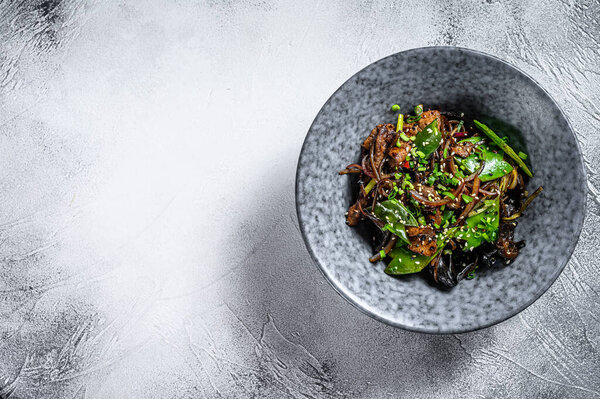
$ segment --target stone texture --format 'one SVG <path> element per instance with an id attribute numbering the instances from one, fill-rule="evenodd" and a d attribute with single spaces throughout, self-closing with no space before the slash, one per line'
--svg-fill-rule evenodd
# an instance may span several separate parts
<path id="1" fill-rule="evenodd" d="M 0 396 L 15 398 L 183 398 L 244 397 L 571 398 L 596 398 L 600 391 L 600 281 L 597 257 L 600 244 L 600 146 L 599 3 L 595 1 L 306 1 L 114 1 L 0 1 L 0 270 Z M 384 325 L 356 310 L 332 290 L 312 262 L 302 240 L 295 215 L 294 178 L 300 147 L 314 117 L 332 93 L 355 72 L 390 53 L 430 45 L 454 45 L 491 53 L 519 67 L 539 82 L 564 110 L 580 142 L 587 170 L 587 213 L 578 246 L 561 276 L 538 301 L 513 319 L 475 333 L 444 336 L 421 335 Z"/>

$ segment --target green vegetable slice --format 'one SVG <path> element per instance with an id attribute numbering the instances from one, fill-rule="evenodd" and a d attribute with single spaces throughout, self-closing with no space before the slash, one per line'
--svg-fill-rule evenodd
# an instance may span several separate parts
<path id="1" fill-rule="evenodd" d="M 469 250 L 482 244 L 483 241 L 494 242 L 496 237 L 499 224 L 499 196 L 495 199 L 486 201 L 483 208 L 465 220 L 465 225 L 460 228 L 455 234 L 455 238 L 461 239 L 466 241 L 465 246 L 465 250 Z"/>
<path id="2" fill-rule="evenodd" d="M 406 243 L 410 243 L 405 230 L 405 226 L 417 226 L 417 221 L 410 211 L 397 200 L 387 200 L 376 204 L 373 213 L 380 219 L 386 221 L 385 229 L 398 236 L 400 240 Z"/>
<path id="3" fill-rule="evenodd" d="M 441 142 L 442 136 L 440 131 L 438 127 L 437 119 L 436 119 L 428 125 L 416 135 L 414 142 L 415 151 L 420 151 L 424 154 L 424 158 L 428 158 L 439 146 Z"/>
<path id="4" fill-rule="evenodd" d="M 474 136 L 472 137 L 471 137 L 458 141 L 459 145 L 461 143 L 469 143 L 476 144 L 481 143 L 484 139 L 484 137 L 480 136 Z"/>
<path id="5" fill-rule="evenodd" d="M 513 171 L 513 167 L 509 163 L 504 160 L 502 154 L 490 151 L 484 146 L 477 147 L 482 151 L 482 156 L 485 162 L 484 168 L 480 174 L 479 177 L 482 182 L 493 180 L 501 177 Z M 469 173 L 474 173 L 479 169 L 481 164 L 478 154 L 471 154 L 469 157 L 465 158 L 456 157 L 455 159 L 458 164 L 463 166 Z"/>
<path id="6" fill-rule="evenodd" d="M 423 255 L 417 254 L 409 250 L 402 245 L 397 244 L 395 248 L 388 254 L 392 259 L 386 268 L 385 273 L 392 275 L 399 275 L 410 274 L 419 272 L 424 268 L 434 259 L 453 236 L 458 228 L 454 227 L 443 232 L 438 236 L 437 241 L 438 249 L 434 255 L 428 257 Z"/>
<path id="7" fill-rule="evenodd" d="M 518 164 L 529 177 L 533 177 L 532 172 L 528 168 L 524 162 L 511 147 L 506 144 L 502 138 L 501 138 L 488 127 L 484 124 L 474 119 L 474 124 L 484 133 L 497 145 Z"/>

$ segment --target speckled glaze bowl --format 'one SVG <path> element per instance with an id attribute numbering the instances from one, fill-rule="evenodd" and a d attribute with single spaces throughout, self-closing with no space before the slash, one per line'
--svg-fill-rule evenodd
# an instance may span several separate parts
<path id="1" fill-rule="evenodd" d="M 354 306 L 371 316 L 390 325 L 421 332 L 438 333 L 459 333 L 487 327 L 513 316 L 531 304 L 547 290 L 562 271 L 573 251 L 580 233 L 585 211 L 585 174 L 578 144 L 566 118 L 549 94 L 527 75 L 500 59 L 472 50 L 449 47 L 432 47 L 415 49 L 395 54 L 373 63 L 353 76 L 336 91 L 321 109 L 308 132 L 300 156 L 296 180 L 296 200 L 300 226 L 307 246 L 314 260 L 333 287 Z M 545 191 L 531 205 L 517 227 L 516 239 L 526 239 L 526 245 L 515 262 L 508 266 L 478 271 L 475 279 L 462 281 L 452 290 L 443 290 L 431 285 L 420 274 L 395 278 L 384 274 L 385 263 L 371 264 L 368 259 L 374 249 L 356 228 L 346 226 L 344 214 L 352 200 L 350 176 L 338 176 L 337 172 L 360 157 L 360 144 L 376 124 L 386 122 L 395 123 L 395 114 L 389 110 L 393 103 L 400 104 L 405 114 L 419 103 L 446 111 L 463 112 L 470 118 L 494 118 L 519 128 L 521 137 L 510 137 L 520 150 L 527 151 L 534 175 L 529 184 L 530 191 L 542 185 Z"/>

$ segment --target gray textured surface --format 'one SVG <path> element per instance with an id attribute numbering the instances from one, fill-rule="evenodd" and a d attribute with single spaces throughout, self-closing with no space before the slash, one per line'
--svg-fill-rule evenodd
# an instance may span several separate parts
<path id="1" fill-rule="evenodd" d="M 335 289 L 359 308 L 379 320 L 417 332 L 454 333 L 468 332 L 506 320 L 530 304 L 549 288 L 566 265 L 576 245 L 583 224 L 586 185 L 584 167 L 575 136 L 561 111 L 543 89 L 522 73 L 504 62 L 475 51 L 446 46 L 421 48 L 398 53 L 378 61 L 359 72 L 341 86 L 322 108 L 312 125 L 302 148 L 297 175 L 296 190 L 299 224 L 311 254 Z M 377 123 L 394 123 L 396 113 L 390 112 L 390 103 L 404 104 L 402 112 L 408 112 L 412 104 L 422 104 L 425 111 L 431 107 L 458 114 L 464 112 L 467 119 L 497 118 L 523 132 L 519 141 L 513 136 L 510 141 L 516 151 L 526 151 L 534 173 L 529 183 L 530 192 L 543 185 L 544 190 L 519 221 L 515 239 L 527 241 L 515 262 L 509 266 L 479 269 L 476 279 L 462 282 L 451 290 L 444 290 L 430 283 L 421 274 L 394 278 L 383 273 L 384 262 L 373 264 L 368 261 L 373 252 L 372 244 L 358 228 L 348 228 L 344 215 L 356 194 L 349 184 L 351 175 L 340 177 L 337 172 L 349 164 L 360 161 L 360 145 Z M 502 136 L 511 133 L 492 127 Z M 569 159 L 570 165 L 557 168 Z"/>
<path id="2" fill-rule="evenodd" d="M 594 397 L 600 396 L 600 280 L 597 260 L 600 244 L 600 144 L 599 3 L 595 1 L 368 2 L 314 1 L 267 2 L 242 0 L 223 2 L 108 1 L 0 2 L 0 256 L 3 279 L 0 296 L 0 380 L 2 396 L 16 398 L 164 398 L 257 396 L 272 397 L 407 397 L 411 398 Z M 311 261 L 298 231 L 294 207 L 294 173 L 301 143 L 314 116 L 332 92 L 354 72 L 380 58 L 403 49 L 434 44 L 460 45 L 489 52 L 517 65 L 541 83 L 566 111 L 582 145 L 588 171 L 588 211 L 581 239 L 564 273 L 543 297 L 517 317 L 480 332 L 454 336 L 425 336 L 388 327 L 355 310 L 331 289 Z"/>

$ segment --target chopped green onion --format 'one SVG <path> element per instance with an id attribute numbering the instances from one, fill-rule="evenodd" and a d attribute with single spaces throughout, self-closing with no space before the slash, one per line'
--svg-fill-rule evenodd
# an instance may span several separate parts
<path id="1" fill-rule="evenodd" d="M 394 175 L 395 179 L 396 179 L 398 180 L 402 178 L 402 174 L 398 173 L 395 173 Z"/>
<path id="2" fill-rule="evenodd" d="M 416 135 L 412 136 L 411 136 L 408 138 L 412 141 L 415 141 L 416 139 Z"/>
<path id="3" fill-rule="evenodd" d="M 454 200 L 455 199 L 457 198 L 450 192 L 443 192 L 442 195 L 450 198 Z"/>
<path id="4" fill-rule="evenodd" d="M 440 208 L 440 210 L 444 211 L 445 207 L 445 205 L 442 205 Z"/>
<path id="5" fill-rule="evenodd" d="M 371 181 L 365 186 L 365 190 L 364 188 L 366 194 L 370 194 L 369 193 L 376 184 L 376 180 L 375 179 L 371 179 Z"/>
<path id="6" fill-rule="evenodd" d="M 426 221 L 424 216 L 419 216 L 418 219 L 419 224 L 424 225 L 426 224 Z"/>
<path id="7" fill-rule="evenodd" d="M 391 110 L 394 112 L 398 112 L 396 111 L 400 110 L 400 106 L 398 104 L 394 104 L 391 108 Z"/>
<path id="8" fill-rule="evenodd" d="M 416 154 L 417 156 L 421 158 L 425 158 L 425 154 L 422 151 L 418 150 L 417 149 Z"/>
<path id="9" fill-rule="evenodd" d="M 448 150 L 447 146 L 445 149 L 444 147 L 443 154 L 443 158 L 446 159 L 448 154 L 447 155 Z"/>
<path id="10" fill-rule="evenodd" d="M 410 190 L 414 189 L 414 188 L 413 184 L 409 181 L 405 180 L 402 185 L 402 189 L 407 188 L 405 187 L 409 187 Z"/>
<path id="11" fill-rule="evenodd" d="M 383 259 L 386 257 L 385 251 L 383 249 L 379 251 L 380 258 Z"/>
<path id="12" fill-rule="evenodd" d="M 408 136 L 403 132 L 401 132 L 399 136 L 402 140 L 406 142 L 410 140 Z"/>
<path id="13" fill-rule="evenodd" d="M 524 152 L 519 152 L 518 155 L 520 158 L 524 160 L 527 159 L 527 154 L 523 153 Z"/>
<path id="14" fill-rule="evenodd" d="M 424 105 L 420 104 L 416 106 L 415 105 L 414 111 L 415 115 L 420 116 L 423 112 L 423 106 Z"/>
<path id="15" fill-rule="evenodd" d="M 396 132 L 401 131 L 403 130 L 403 126 L 404 118 L 403 114 L 399 114 L 398 119 L 397 125 Z"/>
<path id="16" fill-rule="evenodd" d="M 457 130 L 455 131 L 460 132 L 462 127 L 463 127 L 464 123 L 464 122 L 465 121 L 461 120 L 458 125 L 457 128 Z"/>
<path id="17" fill-rule="evenodd" d="M 407 123 L 412 123 L 417 122 L 421 119 L 421 115 L 417 116 L 411 116 L 407 117 Z"/>
<path id="18" fill-rule="evenodd" d="M 465 194 L 462 194 L 462 199 L 463 199 L 465 203 L 469 203 L 474 199 L 470 196 Z"/>
<path id="19" fill-rule="evenodd" d="M 466 279 L 471 280 L 475 278 L 475 272 L 474 270 L 470 272 L 466 277 Z"/>
<path id="20" fill-rule="evenodd" d="M 433 226 L 437 229 L 441 228 L 440 227 L 440 225 L 436 223 L 434 223 Z"/>
<path id="21" fill-rule="evenodd" d="M 416 169 L 418 169 L 418 171 L 425 171 L 428 169 L 424 166 L 420 166 Z"/>

